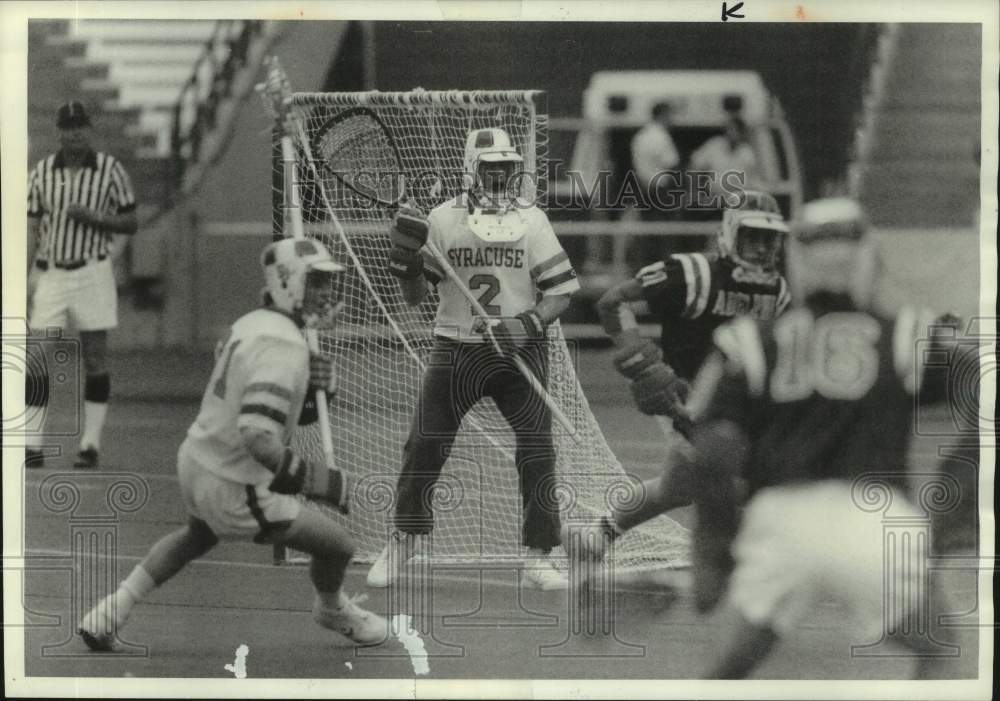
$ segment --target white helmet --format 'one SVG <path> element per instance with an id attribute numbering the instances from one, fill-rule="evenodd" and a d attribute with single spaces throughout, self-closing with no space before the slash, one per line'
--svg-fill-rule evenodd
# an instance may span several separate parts
<path id="1" fill-rule="evenodd" d="M 745 191 L 740 194 L 739 204 L 724 210 L 722 223 L 718 237 L 718 248 L 721 256 L 732 260 L 746 272 L 760 276 L 772 276 L 776 274 L 782 250 L 789 231 L 775 198 L 767 193 L 756 191 Z M 754 239 L 763 236 L 768 247 L 756 253 L 748 249 Z"/>
<path id="2" fill-rule="evenodd" d="M 466 189 L 474 189 L 482 186 L 479 174 L 480 164 L 505 162 L 522 163 L 523 159 L 513 145 L 509 136 L 505 130 L 498 128 L 486 128 L 471 130 L 467 136 L 464 154 L 464 173 Z"/>
<path id="3" fill-rule="evenodd" d="M 793 294 L 801 302 L 814 293 L 825 292 L 849 295 L 858 307 L 867 308 L 872 302 L 880 266 L 880 261 L 875 241 L 868 231 L 865 214 L 857 201 L 845 197 L 815 200 L 804 205 L 795 227 L 789 251 L 789 280 Z"/>
<path id="4" fill-rule="evenodd" d="M 286 238 L 268 245 L 261 254 L 261 264 L 263 268 L 267 293 L 273 306 L 288 313 L 307 326 L 324 326 L 332 322 L 337 306 L 332 296 L 332 277 L 346 270 L 344 266 L 334 262 L 329 252 L 323 244 L 315 240 Z M 318 300 L 306 299 L 307 282 L 313 287 L 329 289 L 330 297 Z M 316 274 L 321 274 L 323 278 L 315 279 Z"/>

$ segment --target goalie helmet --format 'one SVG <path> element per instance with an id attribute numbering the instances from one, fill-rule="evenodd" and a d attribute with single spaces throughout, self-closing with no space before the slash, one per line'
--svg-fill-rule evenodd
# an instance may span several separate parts
<path id="1" fill-rule="evenodd" d="M 505 130 L 498 128 L 485 128 L 470 131 L 467 136 L 464 154 L 464 175 L 467 189 L 476 190 L 481 194 L 487 184 L 482 174 L 485 164 L 503 163 L 522 164 L 523 160 Z M 503 186 L 505 193 L 510 183 L 504 181 Z M 507 173 L 508 178 L 512 177 L 516 171 L 512 170 Z M 491 188 L 495 194 L 498 190 Z M 515 164 L 514 169 L 520 167 Z"/>
<path id="2" fill-rule="evenodd" d="M 741 192 L 738 204 L 724 210 L 722 223 L 718 236 L 718 249 L 721 256 L 730 259 L 746 273 L 763 278 L 773 278 L 777 273 L 781 256 L 789 231 L 775 198 L 767 193 L 755 191 Z"/>
<path id="3" fill-rule="evenodd" d="M 507 132 L 498 128 L 488 128 L 469 131 L 466 142 L 464 160 L 466 185 L 470 192 L 468 223 L 470 228 L 478 238 L 493 243 L 518 241 L 524 236 L 526 229 L 525 220 L 517 205 L 513 206 L 516 193 L 511 193 L 522 158 L 513 145 Z M 488 172 L 490 165 L 499 163 L 511 164 L 510 168 L 505 168 L 501 177 L 490 176 Z"/>
<path id="4" fill-rule="evenodd" d="M 267 295 L 271 305 L 287 313 L 304 326 L 323 327 L 331 325 L 340 306 L 334 296 L 333 284 L 335 276 L 345 271 L 345 267 L 335 262 L 323 243 L 309 239 L 283 239 L 266 246 L 261 255 L 261 264 L 263 268 Z"/>
<path id="5" fill-rule="evenodd" d="M 804 205 L 795 226 L 789 250 L 789 282 L 794 296 L 801 302 L 817 294 L 849 295 L 857 307 L 868 308 L 872 303 L 880 267 L 880 260 L 874 239 L 869 233 L 865 215 L 859 203 L 848 197 L 818 199 Z"/>

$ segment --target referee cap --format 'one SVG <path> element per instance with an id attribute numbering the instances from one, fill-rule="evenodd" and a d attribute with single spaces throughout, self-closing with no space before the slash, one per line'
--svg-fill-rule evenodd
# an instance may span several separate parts
<path id="1" fill-rule="evenodd" d="M 91 121 L 82 103 L 76 100 L 72 100 L 61 105 L 58 110 L 56 124 L 58 129 L 70 129 L 91 126 Z"/>

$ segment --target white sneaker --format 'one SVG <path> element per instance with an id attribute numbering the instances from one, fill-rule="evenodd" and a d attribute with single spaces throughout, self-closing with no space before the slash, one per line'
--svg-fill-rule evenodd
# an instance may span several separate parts
<path id="1" fill-rule="evenodd" d="M 85 615 L 78 628 L 78 632 L 86 644 L 92 651 L 101 652 L 109 652 L 114 650 L 114 643 L 117 636 L 117 631 L 124 625 L 128 612 L 123 604 L 117 599 L 117 592 L 104 598 Z"/>
<path id="2" fill-rule="evenodd" d="M 366 580 L 367 585 L 374 588 L 385 588 L 392 582 L 398 579 L 401 569 L 414 555 L 418 554 L 422 547 L 420 535 L 396 532 L 391 536 L 389 541 L 369 570 Z"/>
<path id="3" fill-rule="evenodd" d="M 341 606 L 336 609 L 324 608 L 318 596 L 314 604 L 313 611 L 314 619 L 320 626 L 337 632 L 359 646 L 372 646 L 383 642 L 388 638 L 389 627 L 386 619 L 357 605 L 368 597 L 364 594 L 349 598 L 341 592 L 340 597 Z"/>
<path id="4" fill-rule="evenodd" d="M 533 588 L 545 591 L 564 589 L 568 588 L 568 579 L 566 573 L 559 569 L 551 555 L 539 553 L 532 551 L 526 559 L 524 573 L 525 579 Z"/>

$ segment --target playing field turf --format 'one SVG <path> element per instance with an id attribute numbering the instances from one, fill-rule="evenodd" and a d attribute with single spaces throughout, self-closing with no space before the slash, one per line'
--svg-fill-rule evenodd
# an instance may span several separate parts
<path id="1" fill-rule="evenodd" d="M 271 547 L 224 543 L 135 608 L 123 638 L 136 647 L 111 655 L 92 655 L 72 633 L 77 620 L 96 595 L 95 571 L 108 583 L 120 580 L 158 537 L 184 521 L 174 474 L 175 451 L 197 409 L 196 397 L 211 362 L 203 357 L 174 358 L 131 355 L 113 358 L 112 367 L 122 379 L 111 410 L 101 473 L 81 473 L 70 468 L 74 437 L 56 440 L 64 455 L 27 474 L 24 600 L 28 612 L 25 634 L 26 674 L 47 676 L 230 677 L 236 648 L 247 644 L 246 668 L 248 677 L 402 678 L 415 676 L 410 657 L 398 640 L 364 650 L 333 647 L 330 634 L 310 622 L 310 587 L 303 568 L 271 565 Z M 614 636 L 569 636 L 572 621 L 565 593 L 521 590 L 518 570 L 500 564 L 496 568 L 435 571 L 432 591 L 416 590 L 405 613 L 413 615 L 428 652 L 429 678 L 693 678 L 703 672 L 725 639 L 727 612 L 700 618 L 683 588 L 683 572 L 619 597 L 614 612 Z M 855 639 L 841 610 L 833 604 L 821 605 L 756 673 L 760 678 L 895 679 L 910 675 L 913 661 L 899 656 L 857 657 L 850 647 L 877 641 Z M 656 473 L 662 445 L 656 423 L 632 410 L 624 386 L 606 371 L 610 361 L 606 351 L 586 351 L 580 357 L 580 373 L 599 422 L 621 462 L 640 478 Z M 955 612 L 971 612 L 959 622 L 972 623 L 976 612 L 974 571 L 932 572 L 932 585 L 944 585 L 954 594 Z M 95 559 L 83 561 L 86 578 L 74 577 L 73 543 L 105 554 L 98 562 L 114 563 L 118 571 L 95 567 Z M 917 441 L 910 461 L 926 470 L 934 464 L 940 438 L 923 437 Z M 958 666 L 963 675 L 972 674 L 978 652 L 972 628 L 964 628 Z M 124 480 L 141 490 L 134 498 L 119 488 L 113 502 L 135 510 L 115 520 L 107 517 L 109 487 Z M 365 592 L 363 566 L 351 566 L 347 587 L 351 593 Z M 386 592 L 372 589 L 366 607 L 386 612 Z M 941 410 L 926 415 L 924 426 L 944 428 L 947 416 Z M 65 499 L 71 490 L 52 488 L 58 482 L 75 485 L 81 498 L 77 505 Z M 71 424 L 64 394 L 53 398 L 62 421 Z M 619 655 L 614 663 L 595 663 L 594 656 Z M 883 652 L 898 655 L 902 649 L 893 646 Z"/>

